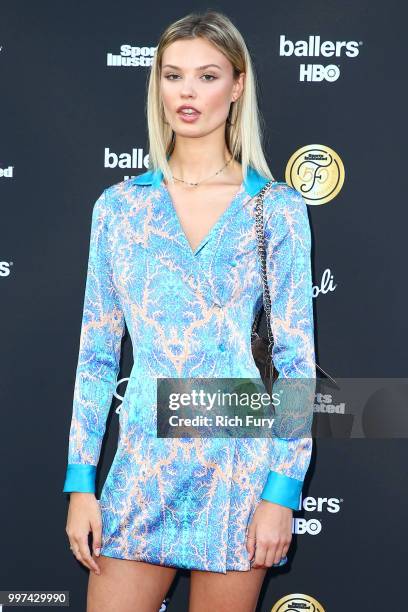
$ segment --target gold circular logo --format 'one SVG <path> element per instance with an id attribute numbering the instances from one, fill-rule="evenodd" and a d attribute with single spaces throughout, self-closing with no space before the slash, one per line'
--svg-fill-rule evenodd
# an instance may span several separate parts
<path id="1" fill-rule="evenodd" d="M 307 204 L 316 205 L 324 204 L 332 200 L 339 192 L 343 186 L 345 174 L 343 164 L 338 154 L 327 145 L 307 145 L 297 150 L 290 158 L 287 164 L 285 174 L 285 181 L 301 193 Z"/>
<path id="2" fill-rule="evenodd" d="M 299 612 L 303 611 L 312 612 L 325 612 L 323 606 L 314 598 L 308 595 L 298 593 L 285 596 L 275 603 L 270 612 Z"/>

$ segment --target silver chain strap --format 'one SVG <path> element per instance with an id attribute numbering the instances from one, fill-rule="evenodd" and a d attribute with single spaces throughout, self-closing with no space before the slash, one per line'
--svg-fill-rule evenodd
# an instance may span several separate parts
<path id="1" fill-rule="evenodd" d="M 271 180 L 267 182 L 257 195 L 256 200 L 255 215 L 258 252 L 261 266 L 261 274 L 263 286 L 263 303 L 266 316 L 268 337 L 269 340 L 268 351 L 273 367 L 272 356 L 272 349 L 274 341 L 270 319 L 271 311 L 271 302 L 267 279 L 266 253 L 265 244 L 264 226 L 263 201 L 265 194 L 276 181 Z M 252 334 L 255 334 L 257 329 L 262 309 L 260 309 L 257 314 L 253 323 L 252 330 Z"/>
<path id="2" fill-rule="evenodd" d="M 265 237 L 264 232 L 263 205 L 263 201 L 265 194 L 268 190 L 276 181 L 269 181 L 260 191 L 257 197 L 257 201 L 255 210 L 256 222 L 257 243 L 261 266 L 261 273 L 263 285 L 263 301 L 267 322 L 267 329 L 269 342 L 268 349 L 268 353 L 270 358 L 271 372 L 271 378 L 273 378 L 273 374 L 276 369 L 273 363 L 272 356 L 272 349 L 274 341 L 272 331 L 270 319 L 271 311 L 271 302 L 267 280 L 266 263 Z M 252 337 L 256 334 L 258 325 L 262 310 L 260 309 L 255 318 L 252 327 Z M 318 364 L 315 361 L 315 366 L 329 379 L 337 386 L 335 379 Z"/>

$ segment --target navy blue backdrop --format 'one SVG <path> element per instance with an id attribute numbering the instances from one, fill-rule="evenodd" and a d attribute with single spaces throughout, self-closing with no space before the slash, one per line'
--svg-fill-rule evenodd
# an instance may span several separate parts
<path id="1" fill-rule="evenodd" d="M 0 178 L 1 216 L 0 230 L 1 350 L 1 418 L 0 589 L 69 590 L 72 611 L 84 611 L 88 571 L 71 555 L 65 531 L 68 496 L 62 493 L 86 269 L 92 205 L 103 188 L 147 170 L 147 136 L 144 106 L 149 65 L 160 33 L 168 23 L 194 10 L 206 10 L 206 3 L 182 1 L 163 6 L 131 2 L 17 2 L 1 5 L 0 54 L 1 99 Z M 404 377 L 407 371 L 407 317 L 406 248 L 408 215 L 406 203 L 406 4 L 399 2 L 319 0 L 310 2 L 276 0 L 272 2 L 218 2 L 210 7 L 227 13 L 244 35 L 256 66 L 260 88 L 260 105 L 267 129 L 265 150 L 274 178 L 284 181 L 288 161 L 299 148 L 317 143 L 332 148 L 344 164 L 345 181 L 337 196 L 323 205 L 308 205 L 312 230 L 317 359 L 329 372 L 342 377 Z M 279 599 L 299 592 L 313 597 L 329 612 L 403 610 L 405 601 L 407 486 L 407 440 L 315 440 L 315 450 L 304 488 L 302 510 L 295 511 L 295 532 L 288 566 L 267 573 L 259 610 L 269 612 Z M 118 399 L 113 401 L 98 477 L 99 492 L 116 448 Z M 187 610 L 188 572 L 180 571 L 165 607 L 171 611 Z M 330 56 L 313 53 L 325 41 L 354 41 L 353 52 Z M 316 37 L 306 56 L 280 53 L 281 36 L 294 43 Z M 130 373 L 132 348 L 126 335 L 120 378 Z M 127 152 L 133 160 L 129 168 L 119 167 L 118 158 Z"/>

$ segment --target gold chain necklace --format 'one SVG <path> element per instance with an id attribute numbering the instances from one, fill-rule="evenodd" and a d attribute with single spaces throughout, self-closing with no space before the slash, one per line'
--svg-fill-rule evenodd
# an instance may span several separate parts
<path id="1" fill-rule="evenodd" d="M 176 177 L 175 178 L 172 174 L 172 178 L 176 180 L 187 184 L 191 186 L 197 186 L 201 184 L 203 182 L 217 175 L 230 163 L 233 158 L 234 157 L 231 157 L 224 166 L 213 175 L 202 180 L 198 182 L 193 182 L 185 181 Z"/>

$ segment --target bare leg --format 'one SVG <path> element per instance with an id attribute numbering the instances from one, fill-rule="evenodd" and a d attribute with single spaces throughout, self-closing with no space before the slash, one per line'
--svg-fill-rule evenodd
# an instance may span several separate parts
<path id="1" fill-rule="evenodd" d="M 189 612 L 207 612 L 214 609 L 218 612 L 255 612 L 260 590 L 268 568 L 254 568 L 248 571 L 229 571 L 225 574 L 204 571 L 192 570 L 191 575 L 189 605 Z"/>
<path id="2" fill-rule="evenodd" d="M 158 612 L 178 569 L 137 561 L 112 558 L 101 555 L 97 557 L 93 556 L 100 568 L 100 575 L 95 575 L 93 571 L 89 573 L 87 601 L 87 612 L 136 612 Z"/>

